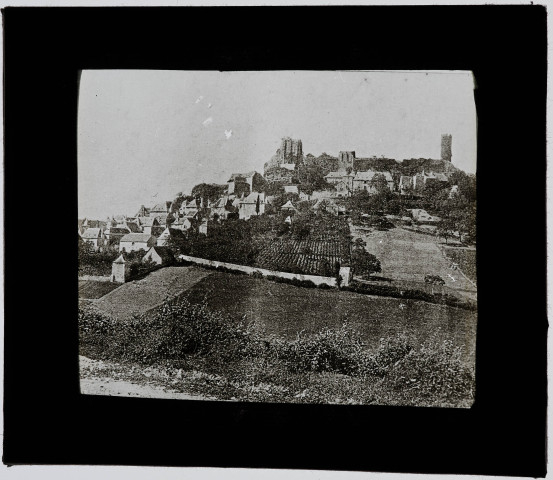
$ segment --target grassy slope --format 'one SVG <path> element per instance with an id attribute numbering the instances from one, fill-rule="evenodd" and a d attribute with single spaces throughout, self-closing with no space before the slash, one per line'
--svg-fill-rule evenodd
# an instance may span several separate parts
<path id="1" fill-rule="evenodd" d="M 210 274 L 210 271 L 192 267 L 168 267 L 152 272 L 143 279 L 123 284 L 121 287 L 98 300 L 93 303 L 102 312 L 117 318 L 130 318 L 133 314 L 140 315 L 156 307 L 167 298 L 173 298 L 189 288 L 194 284 Z"/>
<path id="2" fill-rule="evenodd" d="M 121 285 L 116 283 L 98 281 L 86 280 L 79 280 L 78 287 L 79 294 L 79 298 L 84 299 L 98 299 L 119 287 Z"/>
<path id="3" fill-rule="evenodd" d="M 373 231 L 369 233 L 354 230 L 354 238 L 361 237 L 367 244 L 366 249 L 380 260 L 382 269 L 380 276 L 396 280 L 401 280 L 423 282 L 425 274 L 437 275 L 444 279 L 448 287 L 455 289 L 474 299 L 476 298 L 476 288 L 462 276 L 450 268 L 450 263 L 444 258 L 435 238 L 425 235 L 405 230 L 401 228 L 394 228 L 387 231 Z"/>
<path id="4" fill-rule="evenodd" d="M 393 336 L 397 333 L 404 333 L 416 344 L 421 344 L 435 334 L 437 340 L 450 339 L 457 345 L 465 345 L 465 361 L 470 365 L 474 365 L 474 354 L 476 335 L 476 313 L 459 309 L 417 301 L 363 295 L 345 291 L 310 289 L 244 276 L 216 272 L 192 286 L 185 296 L 192 302 L 201 302 L 205 298 L 211 310 L 218 310 L 236 317 L 245 316 L 248 321 L 255 321 L 268 333 L 293 339 L 300 330 L 315 333 L 325 326 L 337 328 L 345 321 L 361 332 L 369 348 L 377 348 L 380 338 Z"/>
<path id="5" fill-rule="evenodd" d="M 445 254 L 450 258 L 453 262 L 458 263 L 459 267 L 467 277 L 469 277 L 472 281 L 476 282 L 476 250 L 469 249 L 463 248 L 458 248 L 444 247 Z"/>

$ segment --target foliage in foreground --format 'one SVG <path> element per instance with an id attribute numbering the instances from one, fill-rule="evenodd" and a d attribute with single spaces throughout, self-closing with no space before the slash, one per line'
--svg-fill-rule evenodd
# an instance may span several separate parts
<path id="1" fill-rule="evenodd" d="M 311 337 L 301 333 L 292 341 L 276 337 L 267 337 L 255 325 L 233 320 L 211 311 L 204 305 L 192 305 L 186 299 L 173 303 L 166 303 L 154 317 L 148 320 L 136 318 L 126 322 L 116 321 L 93 310 L 89 305 L 79 310 L 80 354 L 95 359 L 137 363 L 141 365 L 190 370 L 201 364 L 203 373 L 187 388 L 222 398 L 260 399 L 259 388 L 268 390 L 272 401 L 329 402 L 343 390 L 353 403 L 380 403 L 387 404 L 468 406 L 473 396 L 474 376 L 463 360 L 461 348 L 449 341 L 439 342 L 432 341 L 422 346 L 411 345 L 404 336 L 382 339 L 377 351 L 367 350 L 359 333 L 347 325 L 337 329 L 326 328 Z M 310 389 L 311 393 L 298 396 L 298 392 Z M 214 375 L 220 381 L 204 380 Z"/>

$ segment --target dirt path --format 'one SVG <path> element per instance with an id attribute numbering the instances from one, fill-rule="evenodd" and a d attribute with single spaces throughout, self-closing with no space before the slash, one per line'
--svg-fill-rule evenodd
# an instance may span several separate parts
<path id="1" fill-rule="evenodd" d="M 149 398 L 174 399 L 197 400 L 209 400 L 206 398 L 198 395 L 194 395 L 178 392 L 165 390 L 164 388 L 150 385 L 141 385 L 127 381 L 115 380 L 108 378 L 86 378 L 81 380 L 80 385 L 81 393 L 88 395 L 101 395 L 130 397 Z"/>
<path id="2" fill-rule="evenodd" d="M 207 270 L 191 267 L 166 267 L 151 273 L 142 279 L 126 283 L 96 301 L 92 302 L 99 310 L 115 318 L 123 319 L 130 318 L 134 315 L 141 315 L 162 304 L 165 299 L 170 299 L 184 292 L 199 281 L 213 272 Z"/>
<path id="3" fill-rule="evenodd" d="M 152 368 L 147 368 L 142 371 L 138 371 L 117 363 L 97 361 L 83 356 L 79 356 L 80 378 L 80 390 L 82 394 L 148 398 L 199 400 L 215 400 L 208 397 L 173 390 L 162 385 L 167 382 L 162 372 Z"/>

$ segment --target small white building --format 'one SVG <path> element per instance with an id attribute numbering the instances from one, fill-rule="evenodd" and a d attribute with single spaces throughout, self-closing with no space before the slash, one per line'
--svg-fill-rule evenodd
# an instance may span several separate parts
<path id="1" fill-rule="evenodd" d="M 119 248 L 120 253 L 124 251 L 126 252 L 137 251 L 142 249 L 146 251 L 155 246 L 157 241 L 156 237 L 150 234 L 146 233 L 131 233 L 122 237 L 120 241 Z"/>
<path id="2" fill-rule="evenodd" d="M 296 185 L 284 185 L 284 189 L 285 193 L 293 193 L 298 194 L 298 186 Z"/>
<path id="3" fill-rule="evenodd" d="M 125 259 L 122 253 L 112 264 L 112 273 L 110 277 L 110 282 L 121 283 L 125 283 L 128 278 L 130 271 L 130 265 Z"/>

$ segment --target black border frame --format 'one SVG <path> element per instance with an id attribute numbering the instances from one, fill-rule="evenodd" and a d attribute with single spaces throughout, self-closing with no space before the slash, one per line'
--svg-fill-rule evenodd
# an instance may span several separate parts
<path id="1" fill-rule="evenodd" d="M 543 477 L 546 471 L 546 254 L 545 207 L 546 9 L 540 6 L 325 7 L 159 7 L 45 8 L 10 7 L 3 9 L 4 38 L 5 204 L 5 258 L 4 464 L 84 464 L 241 467 L 503 475 Z M 478 116 L 478 244 L 479 311 L 476 402 L 470 410 L 421 408 L 283 405 L 114 398 L 79 395 L 78 382 L 76 308 L 76 256 L 68 256 L 71 247 L 76 254 L 74 220 L 77 216 L 77 119 L 79 70 L 87 68 L 210 69 L 226 70 L 359 69 L 473 70 L 478 87 L 475 93 Z"/>

